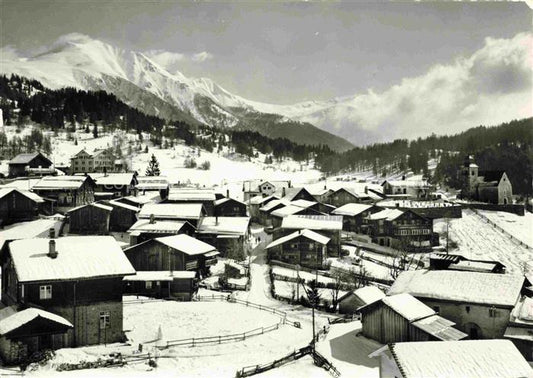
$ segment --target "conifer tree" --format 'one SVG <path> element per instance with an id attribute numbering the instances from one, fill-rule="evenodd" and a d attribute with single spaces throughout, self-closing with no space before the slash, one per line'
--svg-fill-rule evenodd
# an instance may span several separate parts
<path id="1" fill-rule="evenodd" d="M 154 154 L 152 154 L 151 159 L 146 170 L 146 176 L 159 176 L 160 174 L 159 164 Z"/>

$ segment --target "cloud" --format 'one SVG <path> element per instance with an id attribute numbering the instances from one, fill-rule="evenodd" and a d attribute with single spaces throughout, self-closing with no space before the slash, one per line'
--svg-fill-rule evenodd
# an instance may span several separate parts
<path id="1" fill-rule="evenodd" d="M 213 58 L 213 56 L 212 54 L 205 51 L 192 55 L 192 60 L 196 62 L 203 62 L 207 60 L 209 60 Z"/>
<path id="2" fill-rule="evenodd" d="M 433 131 L 438 134 L 456 133 L 480 125 L 494 125 L 514 119 L 533 116 L 533 94 L 532 67 L 533 35 L 529 33 L 521 33 L 510 39 L 487 38 L 483 47 L 468 57 L 458 58 L 450 64 L 435 65 L 423 75 L 412 78 L 405 78 L 399 83 L 380 93 L 376 93 L 371 90 L 364 94 L 341 100 L 335 104 L 307 114 L 300 118 L 346 138 L 358 145 L 379 141 L 386 141 L 398 138 L 413 138 L 430 135 Z"/>
<path id="3" fill-rule="evenodd" d="M 0 59 L 3 60 L 17 60 L 22 56 L 19 52 L 14 46 L 10 45 L 7 45 L 0 48 Z"/>

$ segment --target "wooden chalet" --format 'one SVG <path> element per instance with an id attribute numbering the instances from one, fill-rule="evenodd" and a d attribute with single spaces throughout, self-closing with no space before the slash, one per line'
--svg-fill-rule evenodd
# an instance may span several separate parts
<path id="1" fill-rule="evenodd" d="M 88 176 L 66 176 L 48 176 L 44 177 L 32 187 L 32 190 L 40 196 L 55 201 L 58 210 L 68 210 L 68 208 L 84 205 L 94 202 L 95 182 Z"/>
<path id="2" fill-rule="evenodd" d="M 253 222 L 260 222 L 260 208 L 267 205 L 270 202 L 274 200 L 279 200 L 279 198 L 273 195 L 265 197 L 261 196 L 256 196 L 252 198 L 248 201 L 248 208 L 250 217 Z"/>
<path id="3" fill-rule="evenodd" d="M 458 340 L 465 339 L 468 335 L 454 328 L 455 323 L 440 316 L 432 309 L 409 294 L 401 294 L 384 297 L 356 310 L 361 314 L 362 334 L 383 344 L 406 341 Z"/>
<path id="4" fill-rule="evenodd" d="M 160 237 L 176 235 L 181 234 L 185 234 L 190 236 L 194 236 L 196 229 L 191 224 L 186 221 L 168 220 L 158 220 L 154 218 L 148 219 L 140 219 L 133 224 L 127 231 L 130 236 L 130 245 L 135 245 L 151 239 L 154 239 Z"/>
<path id="5" fill-rule="evenodd" d="M 124 293 L 132 295 L 139 295 L 157 298 L 170 298 L 185 301 L 190 301 L 198 288 L 195 271 L 136 271 L 138 272 L 134 275 L 124 277 Z"/>
<path id="6" fill-rule="evenodd" d="M 350 188 L 342 187 L 328 195 L 328 196 L 325 202 L 336 207 L 340 207 L 347 204 L 352 203 L 370 203 L 376 201 L 375 195 L 369 193 L 368 189 L 366 186 L 363 192 L 355 190 Z"/>
<path id="7" fill-rule="evenodd" d="M 55 314 L 58 328 L 51 329 L 60 333 L 48 334 L 47 322 L 39 323 L 43 327 L 29 327 L 23 339 L 11 339 L 12 355 L 23 359 L 32 349 L 52 348 L 53 349 L 78 346 L 124 341 L 123 324 L 122 291 L 122 280 L 124 276 L 136 273 L 118 244 L 112 236 L 70 236 L 58 238 L 42 238 L 14 240 L 8 246 L 8 255 L 2 265 L 2 302 L 7 306 L 17 306 L 21 308 L 34 308 Z M 66 336 L 61 335 L 66 330 Z"/>
<path id="8" fill-rule="evenodd" d="M 102 202 L 106 205 L 112 207 L 112 210 L 110 218 L 110 223 L 109 225 L 110 231 L 119 232 L 123 232 L 129 230 L 137 221 L 137 215 L 140 211 L 140 208 L 117 200 L 109 200 L 111 201 Z"/>
<path id="9" fill-rule="evenodd" d="M 277 260 L 291 264 L 295 264 L 314 269 L 320 269 L 324 268 L 327 255 L 327 246 L 331 239 L 311 230 L 304 229 L 299 230 L 275 240 L 266 246 L 268 260 Z"/>
<path id="10" fill-rule="evenodd" d="M 9 170 L 9 177 L 17 177 L 21 176 L 54 174 L 55 171 L 53 167 L 53 163 L 40 152 L 36 152 L 32 153 L 23 153 L 18 155 L 8 162 Z"/>
<path id="11" fill-rule="evenodd" d="M 197 229 L 197 235 L 198 239 L 215 246 L 222 256 L 236 258 L 246 256 L 247 251 L 247 242 L 249 235 L 250 217 L 205 217 L 200 222 Z"/>
<path id="12" fill-rule="evenodd" d="M 368 224 L 363 221 L 371 215 L 381 211 L 383 209 L 371 204 L 349 203 L 337 208 L 330 213 L 333 215 L 343 216 L 343 230 L 353 232 L 367 234 L 368 232 Z"/>
<path id="13" fill-rule="evenodd" d="M 431 185 L 425 180 L 405 179 L 405 177 L 401 180 L 387 180 L 382 183 L 383 193 L 388 197 L 392 197 L 416 199 L 429 199 L 432 191 Z"/>
<path id="14" fill-rule="evenodd" d="M 144 194 L 147 192 L 157 192 L 162 199 L 167 199 L 170 187 L 170 184 L 167 178 L 162 176 L 137 176 L 137 182 L 136 186 L 137 192 Z"/>
<path id="15" fill-rule="evenodd" d="M 305 188 L 301 188 L 289 187 L 287 188 L 283 187 L 275 192 L 275 194 L 283 199 L 283 200 L 288 201 L 305 200 L 315 202 L 317 201 L 315 197 Z"/>
<path id="16" fill-rule="evenodd" d="M 214 203 L 214 216 L 225 217 L 247 217 L 247 211 L 246 204 L 231 198 L 226 197 L 216 200 Z"/>
<path id="17" fill-rule="evenodd" d="M 280 226 L 282 222 L 283 218 L 292 215 L 324 215 L 318 210 L 319 206 L 318 202 L 303 200 L 297 200 L 289 203 L 285 206 L 276 209 L 271 211 L 268 219 L 267 224 L 271 225 L 275 228 Z"/>
<path id="18" fill-rule="evenodd" d="M 219 253 L 214 246 L 208 244 L 185 234 L 154 238 L 130 247 L 124 250 L 128 258 L 137 271 L 195 271 L 197 277 L 205 277 L 210 266 L 216 264 L 216 257 Z M 171 286 L 171 294 L 173 290 Z"/>
<path id="19" fill-rule="evenodd" d="M 139 219 L 148 219 L 153 218 L 157 220 L 175 220 L 186 221 L 190 223 L 195 227 L 197 227 L 202 218 L 207 215 L 205 209 L 201 203 L 157 203 L 159 204 L 149 203 L 144 205 L 138 215 Z"/>
<path id="20" fill-rule="evenodd" d="M 92 203 L 90 204 L 80 206 L 67 211 L 69 228 L 69 233 L 76 234 L 84 234 L 88 235 L 103 234 L 108 234 L 110 229 L 110 219 L 113 207 L 105 205 L 101 203 Z"/>
<path id="21" fill-rule="evenodd" d="M 134 191 L 137 184 L 136 173 L 91 173 L 87 174 L 94 180 L 96 186 L 95 189 L 95 198 L 100 199 L 107 199 L 125 197 L 135 193 Z"/>
<path id="22" fill-rule="evenodd" d="M 385 293 L 378 288 L 374 286 L 366 286 L 358 289 L 347 292 L 346 294 L 338 299 L 338 310 L 340 314 L 355 314 L 358 308 L 362 307 L 380 300 L 385 297 Z"/>
<path id="23" fill-rule="evenodd" d="M 0 223 L 2 226 L 26 220 L 31 220 L 38 214 L 40 205 L 45 202 L 42 198 L 33 192 L 25 191 L 21 191 L 14 188 L 0 188 Z"/>
<path id="24" fill-rule="evenodd" d="M 469 335 L 471 339 L 486 338 L 502 338 L 509 323 L 511 312 L 519 299 L 523 288 L 529 284 L 524 276 L 508 274 L 500 274 L 444 270 L 417 270 L 402 272 L 395 281 L 387 295 L 407 293 L 415 297 L 448 319 L 456 323 L 458 328 Z"/>

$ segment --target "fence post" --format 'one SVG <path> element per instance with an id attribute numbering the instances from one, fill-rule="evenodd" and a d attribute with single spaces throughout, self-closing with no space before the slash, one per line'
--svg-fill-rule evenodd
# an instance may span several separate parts
<path id="1" fill-rule="evenodd" d="M 196 346 L 195 345 L 194 340 L 194 336 L 192 339 L 192 347 Z"/>
<path id="2" fill-rule="evenodd" d="M 221 336 L 219 334 L 219 345 L 221 342 Z"/>

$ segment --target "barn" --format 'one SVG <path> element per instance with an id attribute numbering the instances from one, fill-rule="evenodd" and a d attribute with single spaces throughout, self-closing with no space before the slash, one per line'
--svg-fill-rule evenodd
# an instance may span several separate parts
<path id="1" fill-rule="evenodd" d="M 91 204 L 80 206 L 72 209 L 67 212 L 69 221 L 69 233 L 78 234 L 93 234 L 91 235 L 100 234 L 109 234 L 110 218 L 112 210 L 113 212 L 113 207 L 101 204 L 102 203 L 91 203 Z"/>

